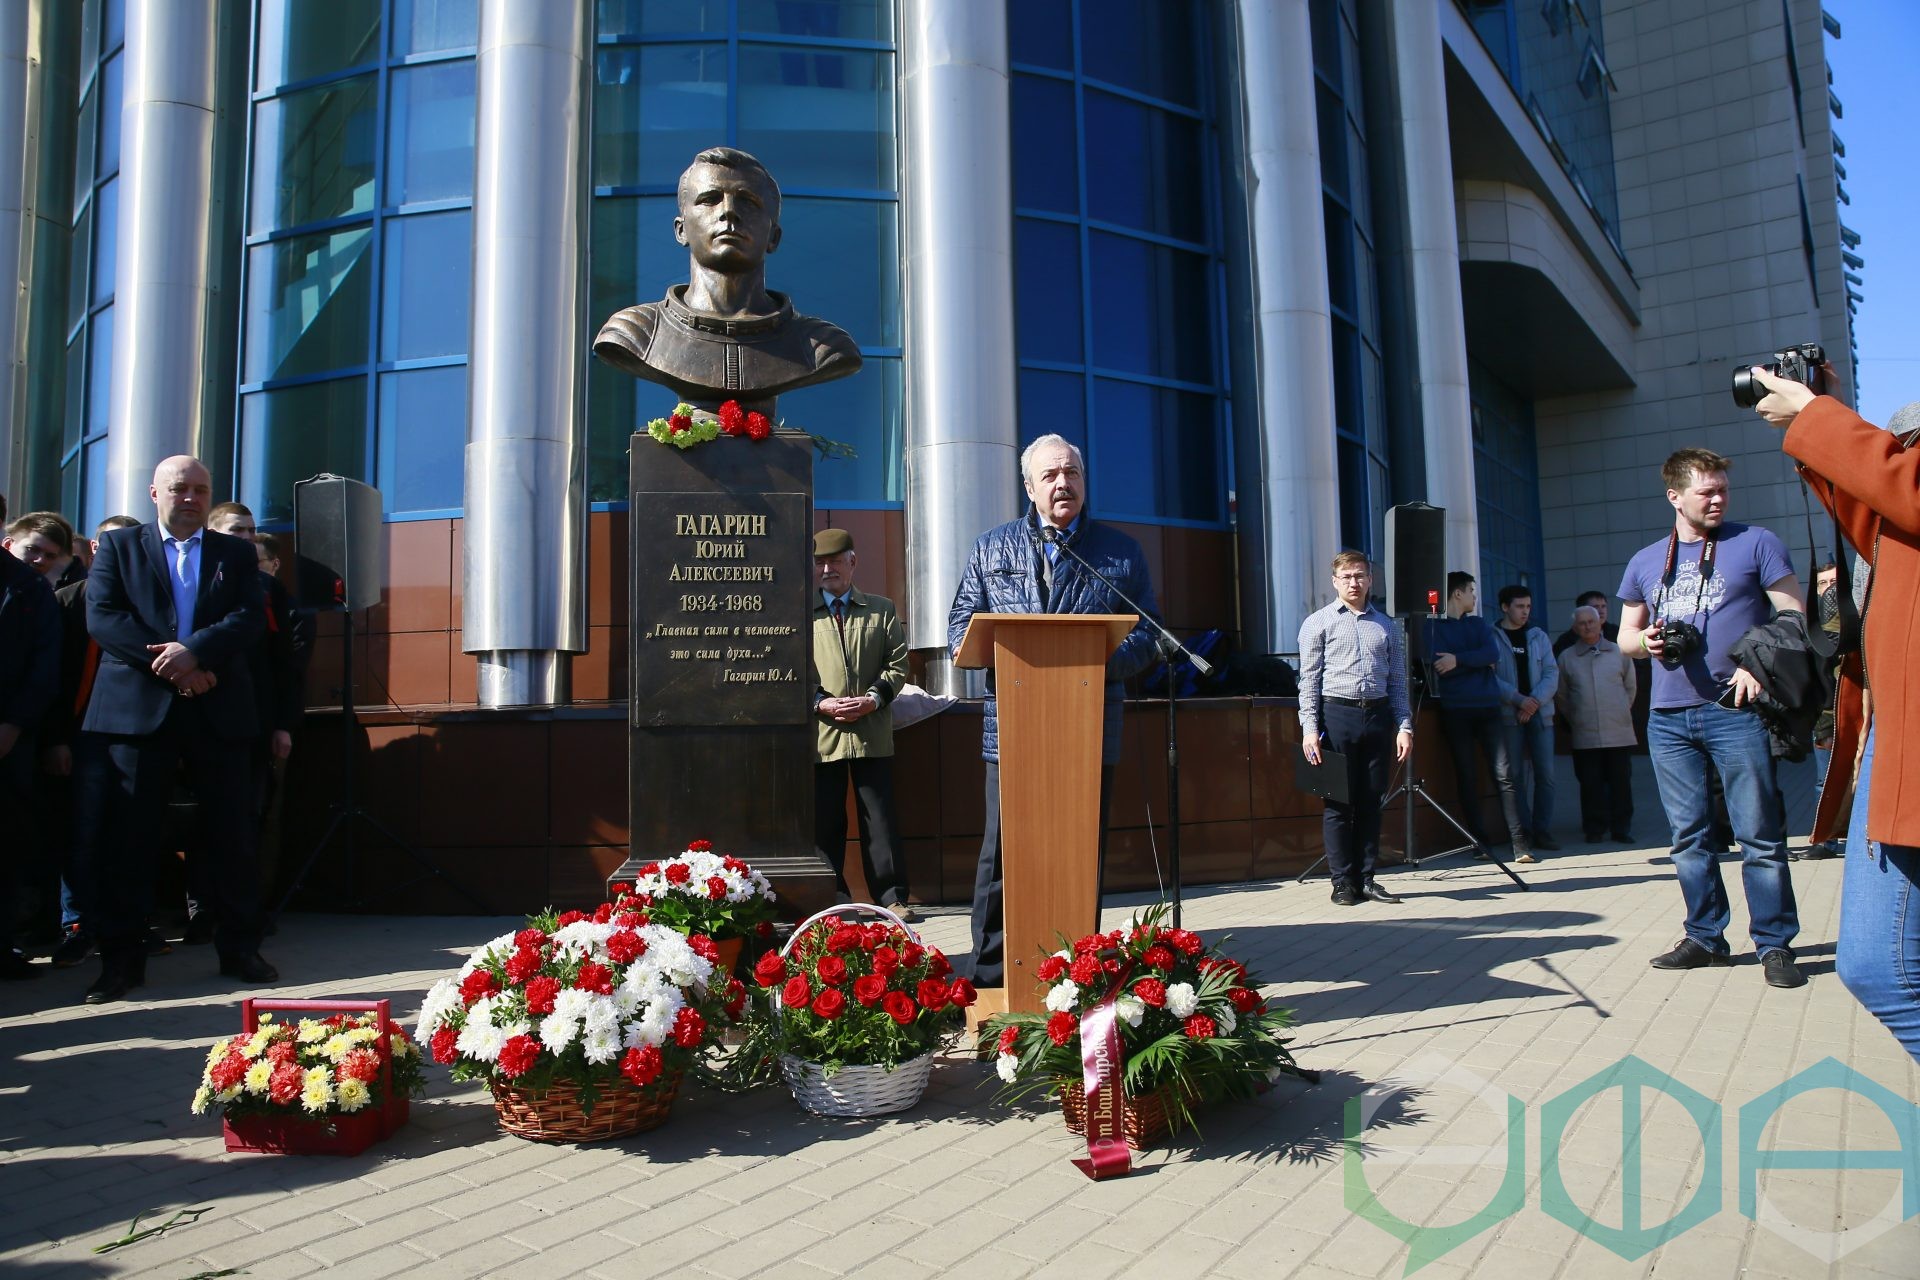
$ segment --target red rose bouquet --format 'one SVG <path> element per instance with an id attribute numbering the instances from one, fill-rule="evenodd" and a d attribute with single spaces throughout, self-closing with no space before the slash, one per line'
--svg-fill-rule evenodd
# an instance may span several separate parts
<path id="1" fill-rule="evenodd" d="M 1193 931 L 1162 926 L 1167 910 L 1163 903 L 1141 914 L 1129 928 L 1085 936 L 1041 961 L 1036 973 L 1047 987 L 1045 1014 L 1001 1013 L 984 1020 L 980 1033 L 980 1053 L 994 1058 L 1005 1102 L 1036 1093 L 1052 1096 L 1082 1081 L 1081 1015 L 1110 998 L 1120 1041 L 1125 1092 L 1134 1098 L 1159 1093 L 1175 1126 L 1191 1123 L 1191 1103 L 1253 1096 L 1280 1074 L 1300 1074 L 1281 1033 L 1292 1024 L 1291 1011 L 1268 1004 L 1246 966 L 1209 946 Z"/>
<path id="2" fill-rule="evenodd" d="M 754 968 L 753 977 L 762 991 L 773 1051 L 821 1065 L 829 1075 L 847 1066 L 896 1067 L 935 1050 L 944 1034 L 958 1026 L 976 996 L 971 982 L 953 976 L 952 966 L 938 949 L 924 945 L 900 923 L 889 921 L 862 923 L 831 915 L 815 918 L 795 932 L 784 951 L 765 954 Z"/>

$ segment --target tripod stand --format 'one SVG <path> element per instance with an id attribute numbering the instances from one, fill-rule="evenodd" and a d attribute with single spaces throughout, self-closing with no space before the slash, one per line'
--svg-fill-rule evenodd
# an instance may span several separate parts
<path id="1" fill-rule="evenodd" d="M 1418 868 L 1431 861 L 1483 849 L 1471 832 L 1430 793 L 1418 771 L 1417 760 L 1419 735 L 1415 734 L 1401 772 L 1401 781 L 1390 790 L 1382 802 L 1383 811 L 1398 797 L 1404 797 L 1404 852 L 1409 865 Z M 1415 800 L 1422 801 L 1452 827 L 1467 843 L 1461 846 L 1420 856 L 1416 855 Z M 1426 661 L 1424 642 L 1419 659 L 1421 672 L 1420 687 L 1414 702 L 1414 719 L 1437 678 Z M 1485 846 L 1485 853 L 1513 883 L 1523 891 L 1530 888 L 1490 846 Z M 1413 626 L 1408 616 L 1401 617 L 1409 671 L 1414 664 Z M 1429 621 L 1439 615 L 1430 605 L 1438 603 L 1430 598 Z"/>
<path id="2" fill-rule="evenodd" d="M 340 611 L 344 623 L 341 704 L 341 764 L 339 797 L 330 805 L 331 820 L 298 870 L 293 882 L 275 909 L 282 913 L 291 899 L 304 888 L 307 876 L 337 833 L 342 839 L 349 894 L 353 888 L 355 823 L 364 823 L 422 870 L 419 876 L 388 888 L 395 892 L 430 879 L 439 879 L 482 914 L 494 914 L 487 904 L 395 834 L 388 826 L 359 806 L 356 800 L 358 720 L 354 699 L 353 654 L 355 628 L 351 608 Z M 356 909 L 366 905 L 365 900 L 349 896 L 349 906 Z"/>

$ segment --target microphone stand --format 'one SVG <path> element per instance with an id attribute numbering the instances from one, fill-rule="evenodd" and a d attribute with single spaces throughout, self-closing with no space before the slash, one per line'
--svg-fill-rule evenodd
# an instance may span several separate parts
<path id="1" fill-rule="evenodd" d="M 1169 665 L 1167 699 L 1167 757 L 1168 779 L 1169 865 L 1172 888 L 1171 902 L 1173 927 L 1181 928 L 1182 914 L 1178 771 L 1179 767 L 1177 719 L 1178 680 L 1172 665 L 1175 657 L 1184 656 L 1201 676 L 1212 674 L 1212 665 L 1190 650 L 1151 613 L 1143 608 L 1116 584 L 1087 560 L 1052 526 L 1043 524 L 1041 538 L 1053 545 L 1101 582 L 1129 609 L 1136 613 L 1155 632 L 1156 646 Z"/>

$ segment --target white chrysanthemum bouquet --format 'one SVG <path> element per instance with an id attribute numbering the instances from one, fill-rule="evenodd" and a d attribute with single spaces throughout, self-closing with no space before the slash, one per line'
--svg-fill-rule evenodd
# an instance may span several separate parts
<path id="1" fill-rule="evenodd" d="M 453 1077 L 537 1092 L 562 1081 L 576 1085 L 588 1112 L 602 1088 L 622 1079 L 640 1090 L 674 1081 L 710 1038 L 710 1003 L 746 995 L 716 969 L 717 947 L 705 934 L 688 936 L 650 920 L 645 912 L 604 903 L 591 915 L 576 911 L 532 917 L 521 931 L 499 937 L 476 949 L 455 978 L 438 981 L 425 997 L 416 1032 L 436 1062 L 453 1066 Z"/>
<path id="2" fill-rule="evenodd" d="M 618 908 L 646 913 L 652 923 L 670 926 L 686 934 L 704 934 L 717 940 L 754 936 L 764 940 L 773 937 L 772 923 L 777 911 L 776 893 L 769 879 L 740 859 L 714 852 L 709 840 L 693 840 L 684 853 L 642 865 L 631 885 L 612 885 Z"/>

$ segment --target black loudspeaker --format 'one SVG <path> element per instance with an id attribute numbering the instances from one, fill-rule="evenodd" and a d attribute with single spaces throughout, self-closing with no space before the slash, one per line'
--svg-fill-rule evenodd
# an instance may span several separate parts
<path id="1" fill-rule="evenodd" d="M 1445 508 L 1419 503 L 1406 503 L 1388 509 L 1385 521 L 1387 596 L 1391 615 L 1425 615 L 1429 612 L 1429 591 L 1439 592 L 1439 611 L 1446 611 Z"/>
<path id="2" fill-rule="evenodd" d="M 300 604 L 317 611 L 361 610 L 379 602 L 383 588 L 382 499 L 378 490 L 354 479 L 326 473 L 294 484 L 296 572 Z"/>

